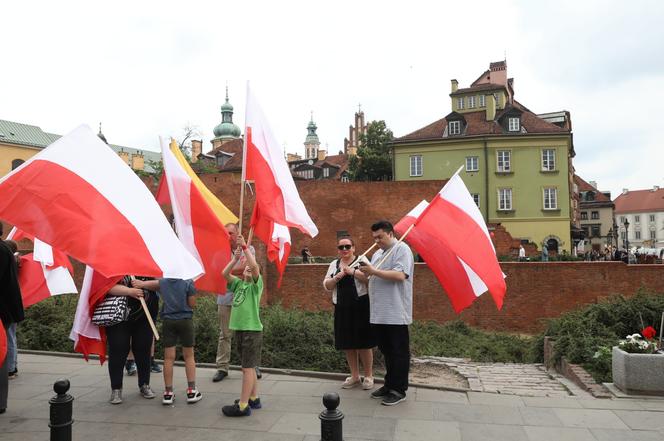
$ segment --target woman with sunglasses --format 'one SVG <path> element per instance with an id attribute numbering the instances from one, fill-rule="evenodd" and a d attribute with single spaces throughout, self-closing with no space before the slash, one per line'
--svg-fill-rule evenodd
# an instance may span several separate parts
<path id="1" fill-rule="evenodd" d="M 375 344 L 369 320 L 370 307 L 367 286 L 367 278 L 361 271 L 357 271 L 360 259 L 355 256 L 355 249 L 353 240 L 349 237 L 340 237 L 337 245 L 339 257 L 330 264 L 323 283 L 325 289 L 332 292 L 332 300 L 335 306 L 334 319 L 335 347 L 345 352 L 351 375 L 344 381 L 342 388 L 349 389 L 361 385 L 364 390 L 372 389 L 374 385 L 373 372 L 373 348 Z M 359 373 L 359 360 L 363 364 L 365 377 L 361 379 Z M 362 262 L 367 262 L 366 258 L 362 257 Z"/>

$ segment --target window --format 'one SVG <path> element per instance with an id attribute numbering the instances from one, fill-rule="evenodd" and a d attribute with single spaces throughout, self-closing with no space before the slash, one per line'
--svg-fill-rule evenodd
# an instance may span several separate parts
<path id="1" fill-rule="evenodd" d="M 345 182 L 343 183 L 349 182 L 349 177 L 347 175 L 343 175 L 341 178 L 341 182 Z"/>
<path id="2" fill-rule="evenodd" d="M 498 209 L 503 211 L 512 210 L 512 188 L 503 188 L 498 190 Z"/>
<path id="3" fill-rule="evenodd" d="M 327 167 L 326 166 L 323 170 L 323 177 L 326 178 L 330 176 L 330 169 Z"/>
<path id="4" fill-rule="evenodd" d="M 598 211 L 592 211 L 591 214 L 591 219 L 596 220 L 598 220 L 600 218 L 599 213 Z"/>
<path id="5" fill-rule="evenodd" d="M 620 224 L 623 225 L 624 225 L 626 219 L 625 216 L 621 216 L 620 219 Z"/>
<path id="6" fill-rule="evenodd" d="M 600 229 L 600 225 L 592 225 L 591 227 L 591 231 L 592 237 L 601 237 Z"/>
<path id="7" fill-rule="evenodd" d="M 479 170 L 478 160 L 478 156 L 469 156 L 471 157 L 466 157 L 466 171 L 471 172 L 475 172 Z"/>
<path id="8" fill-rule="evenodd" d="M 511 151 L 497 151 L 497 172 L 511 172 Z"/>
<path id="9" fill-rule="evenodd" d="M 543 149 L 542 152 L 542 171 L 555 171 L 555 150 L 551 149 Z"/>
<path id="10" fill-rule="evenodd" d="M 510 117 L 508 120 L 508 130 L 511 132 L 516 132 L 520 130 L 520 121 L 518 117 Z"/>
<path id="11" fill-rule="evenodd" d="M 485 95 L 480 95 L 479 98 L 479 107 L 485 107 L 486 105 L 485 100 L 486 102 L 486 98 Z"/>
<path id="12" fill-rule="evenodd" d="M 580 213 L 580 219 L 583 220 L 588 220 L 588 213 L 584 211 Z"/>
<path id="13" fill-rule="evenodd" d="M 656 231 L 654 230 L 650 230 L 650 239 L 656 239 Z"/>
<path id="14" fill-rule="evenodd" d="M 650 216 L 649 214 L 649 222 L 654 223 L 655 221 L 655 215 L 651 214 Z"/>
<path id="15" fill-rule="evenodd" d="M 298 171 L 297 174 L 303 178 L 308 179 L 313 179 L 313 169 L 310 169 L 306 170 Z"/>
<path id="16" fill-rule="evenodd" d="M 639 240 L 640 238 L 641 240 L 641 231 L 639 230 L 635 230 L 635 239 Z"/>
<path id="17" fill-rule="evenodd" d="M 496 103 L 496 107 L 498 107 L 500 102 L 500 94 L 496 93 L 497 94 L 494 94 L 495 101 Z"/>
<path id="18" fill-rule="evenodd" d="M 463 97 L 459 97 L 457 101 L 457 108 L 460 109 L 464 109 L 464 99 Z"/>
<path id="19" fill-rule="evenodd" d="M 480 195 L 476 193 L 474 194 L 472 194 L 473 199 L 478 208 L 480 208 Z"/>
<path id="20" fill-rule="evenodd" d="M 410 176 L 422 176 L 422 156 L 420 155 L 412 155 L 414 156 L 410 156 Z"/>
<path id="21" fill-rule="evenodd" d="M 476 97 L 474 96 L 469 96 L 468 99 L 468 107 L 471 108 L 475 108 L 476 102 Z"/>
<path id="22" fill-rule="evenodd" d="M 450 121 L 449 124 L 449 135 L 457 135 L 461 133 L 461 122 L 459 121 Z"/>
<path id="23" fill-rule="evenodd" d="M 635 223 L 640 223 L 640 215 L 635 215 L 635 219 L 634 217 Z"/>
<path id="24" fill-rule="evenodd" d="M 13 159 L 11 163 L 12 170 L 14 170 L 24 163 L 25 161 L 21 159 Z"/>
<path id="25" fill-rule="evenodd" d="M 557 209 L 557 188 L 544 188 L 543 194 L 544 204 L 544 210 L 553 210 Z"/>
<path id="26" fill-rule="evenodd" d="M 625 239 L 625 231 L 621 231 L 620 236 L 622 241 L 626 240 Z"/>

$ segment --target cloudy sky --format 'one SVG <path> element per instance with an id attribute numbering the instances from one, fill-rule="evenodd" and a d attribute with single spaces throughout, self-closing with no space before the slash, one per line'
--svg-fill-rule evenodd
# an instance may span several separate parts
<path id="1" fill-rule="evenodd" d="M 96 129 L 101 120 L 108 142 L 158 151 L 158 136 L 181 136 L 184 125 L 197 125 L 207 146 L 220 116 L 226 83 L 235 109 L 234 122 L 243 127 L 246 80 L 250 82 L 277 136 L 289 152 L 302 152 L 307 123 L 313 110 L 321 142 L 333 154 L 343 148 L 343 141 L 360 102 L 368 120 L 383 119 L 398 137 L 441 118 L 450 112 L 450 79 L 455 78 L 466 88 L 491 62 L 507 58 L 509 76 L 515 78 L 516 99 L 537 113 L 569 109 L 572 115 L 577 173 L 617 196 L 622 188 L 664 187 L 664 86 L 664 3 L 660 1 L 514 1 L 486 2 L 464 1 L 253 1 L 165 1 L 61 2 L 28 0 L 3 4 L 0 30 L 3 64 L 0 85 L 0 119 L 37 125 L 46 131 L 63 134 L 84 122 Z"/>

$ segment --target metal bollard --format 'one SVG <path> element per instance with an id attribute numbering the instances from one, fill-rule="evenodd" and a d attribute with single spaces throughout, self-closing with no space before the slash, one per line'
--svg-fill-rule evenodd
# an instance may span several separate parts
<path id="1" fill-rule="evenodd" d="M 321 421 L 321 441 L 343 441 L 343 436 L 342 423 L 344 416 L 342 412 L 337 409 L 340 402 L 339 394 L 333 392 L 329 392 L 324 395 L 322 400 L 326 410 L 320 413 L 319 418 Z"/>
<path id="2" fill-rule="evenodd" d="M 51 441 L 72 441 L 73 407 L 73 397 L 66 392 L 70 389 L 70 382 L 66 379 L 60 379 L 54 383 L 53 390 L 58 394 L 49 400 L 50 408 L 50 421 L 49 426 L 51 429 Z"/>

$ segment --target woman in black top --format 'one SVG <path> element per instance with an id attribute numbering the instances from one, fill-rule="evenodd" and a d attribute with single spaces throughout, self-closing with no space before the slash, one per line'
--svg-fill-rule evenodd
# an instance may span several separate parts
<path id="1" fill-rule="evenodd" d="M 12 324 L 20 322 L 24 319 L 24 313 L 21 294 L 18 282 L 18 268 L 16 259 L 14 254 L 15 250 L 15 243 L 12 241 L 0 241 L 0 319 L 5 330 Z M 7 407 L 8 391 L 8 362 L 7 356 L 0 367 L 0 414 L 5 412 Z M 0 235 L 2 233 L 0 223 Z"/>

